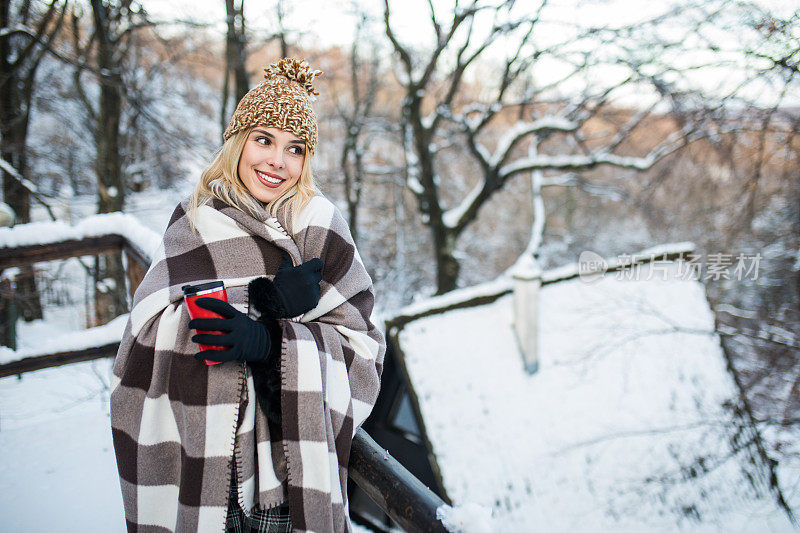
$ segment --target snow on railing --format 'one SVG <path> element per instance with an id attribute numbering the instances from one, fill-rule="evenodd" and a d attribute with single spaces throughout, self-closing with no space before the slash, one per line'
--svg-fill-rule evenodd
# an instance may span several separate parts
<path id="1" fill-rule="evenodd" d="M 129 278 L 140 280 L 161 240 L 159 235 L 142 225 L 135 217 L 121 213 L 91 215 L 73 226 L 62 221 L 40 222 L 17 225 L 11 228 L 0 228 L 0 249 L 6 266 L 40 260 L 62 259 L 75 255 L 91 254 L 101 252 L 107 244 L 97 242 L 85 244 L 86 239 L 119 236 L 124 242 L 129 264 Z M 49 339 L 43 339 L 33 348 L 14 351 L 5 347 L 0 347 L 0 375 L 8 375 L 111 355 L 117 350 L 108 348 L 121 340 L 128 314 L 116 318 L 107 324 L 85 330 L 73 332 Z M 31 255 L 32 247 L 37 252 Z M 47 254 L 39 253 L 44 248 Z"/>
<path id="2" fill-rule="evenodd" d="M 460 506 L 452 507 L 448 505 L 443 505 L 436 509 L 436 516 L 450 533 L 493 533 L 495 530 L 492 524 L 491 516 L 492 512 L 490 508 L 473 503 L 469 503 Z"/>
<path id="3" fill-rule="evenodd" d="M 604 272 L 615 271 L 638 264 L 645 263 L 664 257 L 677 258 L 684 254 L 692 253 L 695 249 L 694 243 L 686 241 L 687 242 L 668 243 L 651 247 L 631 254 L 622 254 L 609 259 L 600 258 L 603 263 L 597 273 L 601 274 Z M 581 271 L 582 266 L 579 262 L 569 264 L 544 272 L 542 276 L 543 283 L 549 283 L 589 274 L 591 272 Z"/>
<path id="4" fill-rule="evenodd" d="M 506 274 L 491 281 L 482 284 L 454 290 L 444 294 L 426 298 L 403 307 L 396 312 L 390 314 L 391 318 L 386 321 L 391 326 L 401 326 L 406 321 L 441 312 L 450 309 L 470 305 L 477 301 L 491 300 L 510 292 L 513 286 L 513 279 Z"/>
<path id="5" fill-rule="evenodd" d="M 131 215 L 120 213 L 111 213 L 88 216 L 73 226 L 62 221 L 38 222 L 17 225 L 11 228 L 0 228 L 0 248 L 9 248 L 25 246 L 44 245 L 70 240 L 79 240 L 89 237 L 96 237 L 117 234 L 121 236 L 148 258 L 152 257 L 161 240 L 159 235 L 145 226 Z"/>
<path id="6" fill-rule="evenodd" d="M 517 262 L 493 280 L 480 284 L 454 290 L 444 294 L 429 297 L 405 306 L 394 312 L 387 313 L 386 323 L 391 327 L 400 327 L 412 320 L 456 308 L 471 307 L 479 303 L 486 303 L 510 293 L 513 288 L 513 273 L 517 267 Z M 610 272 L 663 258 L 673 260 L 693 252 L 696 246 L 691 242 L 679 242 L 659 245 L 633 253 L 606 259 L 598 256 L 603 263 L 603 271 L 597 273 Z M 581 272 L 581 263 L 575 262 L 544 271 L 542 275 L 542 284 L 544 285 L 577 277 L 588 272 Z"/>
<path id="7" fill-rule="evenodd" d="M 35 347 L 16 351 L 0 346 L 0 364 L 6 364 L 11 362 L 29 358 L 39 357 L 55 353 L 76 352 L 120 342 L 129 315 L 125 314 L 117 317 L 107 324 L 83 330 L 72 332 L 41 340 Z"/>

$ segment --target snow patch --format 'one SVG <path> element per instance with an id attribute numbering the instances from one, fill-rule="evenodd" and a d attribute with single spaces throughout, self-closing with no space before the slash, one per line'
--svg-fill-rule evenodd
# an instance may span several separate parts
<path id="1" fill-rule="evenodd" d="M 447 530 L 453 533 L 492 533 L 494 530 L 491 523 L 491 517 L 492 513 L 491 509 L 474 503 L 470 503 L 465 505 L 453 507 L 445 504 L 436 509 L 436 518 L 439 519 Z"/>

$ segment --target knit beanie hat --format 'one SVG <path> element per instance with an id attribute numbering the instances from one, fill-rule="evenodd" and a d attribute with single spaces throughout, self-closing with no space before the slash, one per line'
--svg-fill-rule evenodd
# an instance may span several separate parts
<path id="1" fill-rule="evenodd" d="M 284 58 L 265 69 L 264 81 L 252 89 L 241 99 L 231 120 L 223 135 L 225 140 L 239 132 L 256 126 L 275 127 L 293 134 L 304 141 L 309 151 L 313 154 L 316 148 L 318 128 L 315 114 L 312 106 L 313 96 L 319 94 L 313 87 L 312 82 L 315 77 L 322 75 L 321 71 L 312 71 L 306 61 L 293 58 Z"/>

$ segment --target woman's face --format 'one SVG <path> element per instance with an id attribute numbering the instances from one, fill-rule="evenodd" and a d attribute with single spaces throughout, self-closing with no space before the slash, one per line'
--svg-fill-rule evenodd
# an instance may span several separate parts
<path id="1" fill-rule="evenodd" d="M 306 143 L 293 134 L 273 127 L 260 127 L 256 127 L 249 133 L 238 164 L 239 177 L 252 195 L 261 202 L 269 203 L 294 186 L 299 179 L 301 173 L 306 152 Z"/>

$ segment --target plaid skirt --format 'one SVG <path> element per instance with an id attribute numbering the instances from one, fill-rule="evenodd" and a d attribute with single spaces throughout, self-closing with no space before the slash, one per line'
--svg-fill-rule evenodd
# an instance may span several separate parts
<path id="1" fill-rule="evenodd" d="M 292 531 L 292 527 L 289 514 L 289 507 L 288 503 L 263 511 L 257 511 L 248 517 L 238 504 L 237 483 L 236 469 L 234 465 L 228 505 L 228 510 L 226 522 L 226 533 L 288 533 Z"/>

